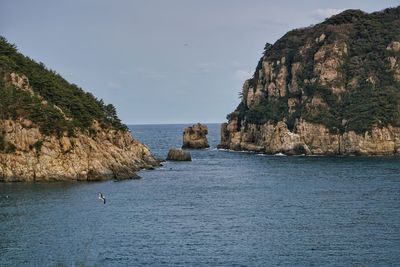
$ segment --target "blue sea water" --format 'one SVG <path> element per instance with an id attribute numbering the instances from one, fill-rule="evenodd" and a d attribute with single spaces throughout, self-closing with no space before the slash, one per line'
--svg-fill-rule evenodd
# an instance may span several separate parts
<path id="1" fill-rule="evenodd" d="M 191 151 L 193 162 L 167 162 L 159 169 L 139 172 L 142 179 L 136 180 L 96 182 L 32 183 L 0 184 L 0 266 L 259 266 L 400 266 L 400 157 L 300 157 L 268 156 L 249 153 L 221 151 L 216 149 L 219 137 L 219 124 L 209 124 L 210 149 Z M 181 146 L 182 130 L 188 125 L 136 125 L 131 127 L 135 137 L 148 144 L 157 156 L 165 158 L 169 148 Z M 97 199 L 97 192 L 103 192 L 108 200 L 105 206 Z"/>

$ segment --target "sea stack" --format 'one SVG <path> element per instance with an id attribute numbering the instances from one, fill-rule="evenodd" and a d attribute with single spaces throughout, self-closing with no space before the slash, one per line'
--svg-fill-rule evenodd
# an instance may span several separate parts
<path id="1" fill-rule="evenodd" d="M 289 31 L 274 44 L 267 44 L 251 78 L 244 82 L 241 94 L 241 101 L 235 110 L 227 116 L 228 122 L 222 125 L 220 148 L 255 151 L 271 154 L 352 155 L 387 155 L 400 154 L 400 19 L 400 6 L 369 14 L 358 10 L 348 10 L 333 16 L 319 24 Z"/>
<path id="2" fill-rule="evenodd" d="M 206 125 L 198 123 L 190 127 L 185 128 L 183 132 L 183 144 L 182 148 L 201 149 L 208 148 L 209 146 L 207 138 L 208 130 L 208 129 L 207 125 Z"/>

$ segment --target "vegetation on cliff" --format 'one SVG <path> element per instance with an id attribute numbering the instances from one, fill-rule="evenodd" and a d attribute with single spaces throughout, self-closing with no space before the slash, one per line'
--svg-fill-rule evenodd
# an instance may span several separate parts
<path id="1" fill-rule="evenodd" d="M 273 45 L 266 44 L 263 56 L 258 63 L 253 77 L 246 82 L 248 85 L 242 95 L 242 101 L 234 112 L 228 115 L 228 119 L 238 118 L 241 123 L 263 124 L 269 122 L 285 121 L 291 130 L 295 127 L 296 121 L 303 119 L 309 122 L 324 124 L 332 132 L 341 133 L 352 130 L 359 134 L 369 130 L 374 126 L 382 127 L 387 125 L 400 126 L 400 47 L 400 6 L 369 14 L 356 10 L 348 10 L 334 16 L 315 26 L 293 30 L 286 34 Z M 274 93 L 275 88 L 280 88 L 278 93 Z M 254 94 L 257 99 L 253 102 Z"/>
<path id="2" fill-rule="evenodd" d="M 90 128 L 95 120 L 104 128 L 127 129 L 125 125 L 121 123 L 116 113 L 115 107 L 110 104 L 106 105 L 103 101 L 96 98 L 90 93 L 84 91 L 76 85 L 68 82 L 54 71 L 50 70 L 42 63 L 38 63 L 18 52 L 15 45 L 9 43 L 5 38 L 0 36 L 0 120 L 10 119 L 14 120 L 22 118 L 30 120 L 40 128 L 40 131 L 46 135 L 61 135 L 67 132 L 71 137 L 77 131 L 88 132 L 86 133 L 95 134 L 94 129 Z M 0 150 L 7 151 L 10 149 L 2 140 L 2 133 L 0 133 Z M 18 82 L 12 81 L 13 76 Z M 26 90 L 21 90 L 22 86 Z M 15 84 L 19 82 L 19 86 Z"/>

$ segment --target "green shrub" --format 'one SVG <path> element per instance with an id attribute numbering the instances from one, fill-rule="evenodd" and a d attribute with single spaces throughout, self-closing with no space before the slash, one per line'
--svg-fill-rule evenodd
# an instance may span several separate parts
<path id="1" fill-rule="evenodd" d="M 33 148 L 35 149 L 37 153 L 40 152 L 43 145 L 43 140 L 39 140 L 37 141 L 33 144 Z"/>

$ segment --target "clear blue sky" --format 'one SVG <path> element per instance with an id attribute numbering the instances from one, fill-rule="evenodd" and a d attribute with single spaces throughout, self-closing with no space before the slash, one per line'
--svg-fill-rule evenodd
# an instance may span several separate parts
<path id="1" fill-rule="evenodd" d="M 67 79 L 106 101 L 115 105 L 122 120 L 127 124 L 161 123 L 222 122 L 227 114 L 234 110 L 239 101 L 238 94 L 245 79 L 251 76 L 266 42 L 273 43 L 290 29 L 306 26 L 320 22 L 325 18 L 344 9 L 355 8 L 369 12 L 399 5 L 400 1 L 379 0 L 329 1 L 308 1 L 216 0 L 67 0 L 63 1 L 45 0 L 0 0 L 0 34 L 17 45 L 21 52 L 55 70 Z"/>

